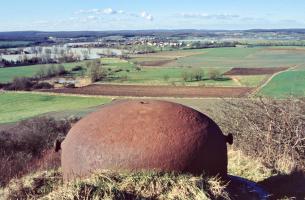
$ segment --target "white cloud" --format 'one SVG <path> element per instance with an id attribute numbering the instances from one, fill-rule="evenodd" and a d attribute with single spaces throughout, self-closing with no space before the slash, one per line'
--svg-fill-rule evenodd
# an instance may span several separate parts
<path id="1" fill-rule="evenodd" d="M 213 19 L 218 19 L 227 20 L 237 18 L 241 17 L 240 16 L 235 14 L 216 14 L 200 13 L 181 13 L 180 15 L 186 18 L 196 18 Z"/>
<path id="2" fill-rule="evenodd" d="M 90 16 L 97 15 L 102 15 L 100 14 L 108 15 L 112 15 L 116 14 L 119 15 L 123 15 L 131 17 L 136 17 L 145 19 L 151 21 L 155 18 L 150 14 L 145 11 L 141 12 L 140 14 L 129 12 L 128 12 L 121 10 L 117 10 L 110 8 L 106 8 L 104 9 L 94 9 L 84 10 L 80 10 L 74 13 L 75 14 L 77 15 L 90 14 Z"/>
<path id="3" fill-rule="evenodd" d="M 96 16 L 91 15 L 86 17 L 88 18 L 86 19 L 91 20 L 95 20 L 99 18 Z"/>
<path id="4" fill-rule="evenodd" d="M 143 11 L 140 15 L 141 17 L 151 21 L 153 20 L 153 16 L 152 15 L 147 13 L 148 12 Z"/>
<path id="5" fill-rule="evenodd" d="M 111 8 L 107 8 L 103 10 L 103 13 L 106 14 L 115 14 L 118 12 L 116 11 Z"/>

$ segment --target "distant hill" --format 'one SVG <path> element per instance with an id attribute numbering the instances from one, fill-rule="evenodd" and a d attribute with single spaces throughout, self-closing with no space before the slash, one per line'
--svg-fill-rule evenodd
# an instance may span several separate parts
<path id="1" fill-rule="evenodd" d="M 305 29 L 263 29 L 241 30 L 206 30 L 184 29 L 179 30 L 131 30 L 109 31 L 68 31 L 52 32 L 30 31 L 6 32 L 0 32 L 0 41 L 29 41 L 42 42 L 47 41 L 49 37 L 64 38 L 91 38 L 113 36 L 117 36 L 117 35 L 125 37 L 144 36 L 174 37 L 183 36 L 195 36 L 200 37 L 209 36 L 211 37 L 216 36 L 220 37 L 222 35 L 236 33 L 241 33 L 245 34 L 252 33 L 265 33 L 270 32 L 282 34 L 305 34 Z"/>

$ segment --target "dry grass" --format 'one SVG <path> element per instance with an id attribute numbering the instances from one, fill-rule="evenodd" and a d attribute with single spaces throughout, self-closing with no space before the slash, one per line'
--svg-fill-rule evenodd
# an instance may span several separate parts
<path id="1" fill-rule="evenodd" d="M 52 170 L 48 171 L 40 171 L 33 174 L 28 175 L 20 179 L 15 179 L 11 180 L 8 186 L 3 189 L 0 189 L 0 199 L 18 200 L 23 199 L 37 199 L 44 196 L 49 193 L 54 189 L 61 184 L 62 184 L 62 177 L 60 172 L 55 170 Z"/>
<path id="2" fill-rule="evenodd" d="M 228 173 L 232 175 L 242 177 L 255 182 L 262 181 L 268 178 L 273 175 L 272 170 L 264 166 L 259 160 L 249 156 L 246 156 L 242 151 L 231 148 L 228 152 Z"/>
<path id="3" fill-rule="evenodd" d="M 247 155 L 260 160 L 265 166 L 277 173 L 285 173 L 287 174 L 297 169 L 305 169 L 305 100 L 301 99 L 276 100 L 266 99 L 248 99 L 234 102 L 229 102 L 225 103 L 222 109 L 222 117 L 219 121 L 224 131 L 227 132 L 233 133 L 235 137 L 234 145 L 236 149 L 240 149 Z"/>
<path id="4" fill-rule="evenodd" d="M 52 169 L 58 167 L 60 163 L 59 155 L 55 154 L 52 150 L 54 141 L 57 139 L 65 136 L 71 127 L 73 121 L 65 120 L 56 120 L 52 118 L 42 117 L 38 117 L 36 118 L 22 121 L 4 131 L 0 131 L 0 187 L 5 185 L 11 179 L 15 177 L 19 177 L 25 174 L 41 169 Z"/>
<path id="5" fill-rule="evenodd" d="M 108 171 L 100 171 L 95 173 L 89 178 L 65 184 L 62 183 L 61 173 L 58 171 L 51 171 L 47 172 L 40 172 L 26 176 L 21 179 L 12 180 L 8 186 L 4 190 L 0 191 L 0 199 L 42 199 L 46 200 L 51 199 L 161 199 L 179 199 L 183 200 L 190 199 L 198 200 L 211 199 L 229 199 L 229 195 L 225 191 L 226 185 L 216 178 L 204 178 L 201 176 L 195 176 L 172 173 L 150 172 L 120 173 L 116 173 Z"/>

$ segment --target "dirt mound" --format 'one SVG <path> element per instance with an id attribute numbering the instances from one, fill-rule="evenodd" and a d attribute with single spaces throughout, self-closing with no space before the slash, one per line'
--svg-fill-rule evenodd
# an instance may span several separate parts
<path id="1" fill-rule="evenodd" d="M 200 174 L 204 172 L 211 175 L 219 175 L 223 177 L 227 175 L 227 151 L 226 142 L 229 142 L 230 137 L 224 136 L 219 127 L 209 118 L 203 114 L 191 108 L 171 102 L 150 100 L 127 100 L 123 101 L 116 101 L 96 112 L 89 115 L 77 123 L 70 131 L 62 144 L 62 167 L 65 181 L 77 177 L 89 176 L 92 171 L 100 169 L 115 170 L 147 170 L 189 172 L 195 174 Z"/>
<path id="2" fill-rule="evenodd" d="M 272 74 L 289 69 L 286 67 L 277 67 L 275 68 L 234 68 L 224 74 L 225 75 L 259 75 Z"/>
<path id="3" fill-rule="evenodd" d="M 71 94 L 94 95 L 117 96 L 122 96 L 145 97 L 241 97 L 245 96 L 251 92 L 254 88 L 246 87 L 208 87 L 176 86 L 152 86 L 130 85 L 122 85 L 100 84 L 90 85 L 85 87 L 77 88 L 68 88 L 49 90 L 45 90 L 46 92 L 65 93 Z"/>

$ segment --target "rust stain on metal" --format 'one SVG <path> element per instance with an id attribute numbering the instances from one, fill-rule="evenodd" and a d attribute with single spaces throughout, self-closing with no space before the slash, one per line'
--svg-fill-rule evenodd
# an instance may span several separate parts
<path id="1" fill-rule="evenodd" d="M 126 100 L 124 101 L 116 101 L 79 121 L 70 131 L 61 146 L 62 150 L 62 167 L 65 180 L 69 180 L 75 177 L 84 177 L 88 175 L 93 171 L 97 169 L 124 170 L 154 170 L 186 172 L 196 174 L 201 174 L 204 170 L 206 174 L 227 176 L 227 149 L 226 144 L 228 137 L 224 136 L 222 132 L 215 122 L 203 114 L 191 108 L 178 104 L 164 101 L 148 100 Z"/>

